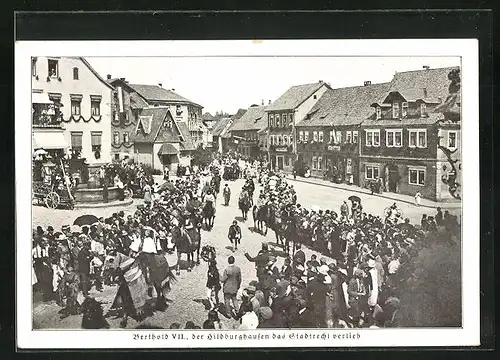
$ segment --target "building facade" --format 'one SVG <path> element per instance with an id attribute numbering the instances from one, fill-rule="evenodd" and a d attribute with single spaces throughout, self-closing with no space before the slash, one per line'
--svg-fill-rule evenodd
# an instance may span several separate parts
<path id="1" fill-rule="evenodd" d="M 268 138 L 267 144 L 270 163 L 273 169 L 280 170 L 287 172 L 292 172 L 297 162 L 297 146 L 295 132 L 295 125 L 301 121 L 326 91 L 330 88 L 328 84 L 321 81 L 317 83 L 294 86 L 289 89 L 279 98 L 268 106 L 266 110 L 266 117 L 268 130 L 267 134 Z"/>
<path id="2" fill-rule="evenodd" d="M 443 167 L 447 161 L 439 147 L 445 144 L 454 151 L 455 156 L 460 156 L 460 124 L 443 124 L 444 115 L 434 111 L 448 95 L 448 74 L 456 68 L 426 69 L 401 73 L 396 74 L 391 83 L 389 92 L 378 102 L 372 104 L 374 109 L 371 117 L 362 123 L 360 136 L 361 150 L 360 185 L 367 187 L 371 181 L 381 177 L 384 191 L 413 195 L 419 192 L 423 197 L 438 201 L 450 199 L 448 192 L 444 190 L 441 178 L 450 176 Z"/>
<path id="3" fill-rule="evenodd" d="M 230 141 L 230 145 L 235 151 L 244 156 L 252 158 L 260 158 L 262 155 L 259 145 L 259 131 L 267 127 L 266 112 L 267 106 L 262 106 L 254 105 L 249 108 L 240 118 L 235 120 L 229 130 L 231 135 Z"/>
<path id="4" fill-rule="evenodd" d="M 83 57 L 34 57 L 32 61 L 32 84 L 33 104 L 44 102 L 53 109 L 48 110 L 53 118 L 51 122 L 52 131 L 39 117 L 33 119 L 34 131 L 33 136 L 37 147 L 51 147 L 50 143 L 64 142 L 74 156 L 84 158 L 91 168 L 111 162 L 111 126 L 114 88 L 103 79 L 99 75 Z M 41 111 L 34 109 L 34 114 Z M 62 132 L 64 140 L 60 138 Z M 50 103 L 55 104 L 54 108 Z"/>
<path id="5" fill-rule="evenodd" d="M 297 168 L 299 174 L 303 173 L 306 168 L 310 170 L 310 175 L 314 177 L 325 178 L 338 183 L 345 183 L 359 185 L 359 141 L 360 125 L 373 111 L 371 104 L 379 99 L 388 89 L 388 83 L 376 84 L 366 81 L 363 86 L 350 87 L 327 90 L 302 121 L 296 125 L 297 150 L 298 155 Z"/>
<path id="6" fill-rule="evenodd" d="M 186 124 L 174 121 L 174 117 L 171 113 L 170 107 L 157 106 L 143 109 L 138 113 L 137 122 L 132 138 L 136 152 L 135 157 L 136 162 L 142 164 L 146 164 L 157 170 L 163 171 L 166 168 L 175 173 L 179 165 L 185 166 L 190 165 L 192 151 L 196 149 L 191 140 Z"/>

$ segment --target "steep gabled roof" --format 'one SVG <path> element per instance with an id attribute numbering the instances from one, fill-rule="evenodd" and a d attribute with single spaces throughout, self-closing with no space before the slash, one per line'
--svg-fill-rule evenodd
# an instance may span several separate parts
<path id="1" fill-rule="evenodd" d="M 135 92 L 131 92 L 130 95 L 130 104 L 131 108 L 136 109 L 141 109 L 149 106 L 149 105 L 140 95 Z"/>
<path id="2" fill-rule="evenodd" d="M 230 129 L 232 131 L 259 130 L 267 125 L 267 118 L 266 111 L 268 106 L 251 106 L 239 119 L 235 120 Z"/>
<path id="3" fill-rule="evenodd" d="M 450 81 L 448 78 L 448 74 L 453 70 L 459 67 L 446 67 L 444 68 L 426 69 L 401 72 L 395 74 L 391 82 L 390 91 L 396 90 L 401 91 L 407 90 L 420 92 L 423 94 L 423 89 L 426 89 L 427 96 L 423 97 L 434 99 L 440 98 L 445 99 L 448 92 L 448 88 Z"/>
<path id="4" fill-rule="evenodd" d="M 208 112 L 205 112 L 202 116 L 202 120 L 205 121 L 211 121 L 216 120 L 216 118 Z"/>
<path id="5" fill-rule="evenodd" d="M 231 118 L 227 117 L 223 118 L 222 118 L 218 121 L 217 122 L 213 128 L 212 131 L 213 136 L 220 136 L 224 130 L 229 125 L 232 120 Z"/>
<path id="6" fill-rule="evenodd" d="M 375 110 L 370 106 L 379 99 L 386 92 L 389 87 L 390 83 L 382 83 L 363 86 L 349 87 L 334 89 L 328 89 L 313 107 L 306 117 L 296 125 L 297 127 L 320 126 L 351 125 L 356 125 L 361 123 L 372 114 Z"/>
<path id="7" fill-rule="evenodd" d="M 131 137 L 132 142 L 145 143 L 153 143 L 158 133 L 159 129 L 167 115 L 169 109 L 164 107 L 157 107 L 155 108 L 146 108 L 141 110 L 138 115 L 138 120 L 136 128 L 134 132 Z M 145 132 L 140 131 L 142 126 Z"/>
<path id="8" fill-rule="evenodd" d="M 197 104 L 190 100 L 170 90 L 165 89 L 157 85 L 132 84 L 128 84 L 131 88 L 139 94 L 148 101 L 159 101 L 190 104 L 201 107 L 201 105 Z"/>
<path id="9" fill-rule="evenodd" d="M 297 107 L 301 104 L 311 96 L 319 89 L 323 86 L 328 86 L 327 84 L 322 82 L 316 83 L 299 85 L 290 87 L 283 95 L 281 95 L 278 99 L 268 106 L 267 111 L 295 109 Z"/>
<path id="10" fill-rule="evenodd" d="M 186 124 L 182 122 L 177 122 L 179 123 L 176 123 L 184 141 L 180 143 L 181 150 L 192 151 L 190 150 L 195 150 L 196 148 L 193 142 L 188 128 Z"/>
<path id="11" fill-rule="evenodd" d="M 110 84 L 103 78 L 98 74 L 98 73 L 90 64 L 84 57 L 76 57 L 81 60 L 84 64 L 98 79 L 108 87 L 113 90 L 114 90 L 114 87 Z"/>

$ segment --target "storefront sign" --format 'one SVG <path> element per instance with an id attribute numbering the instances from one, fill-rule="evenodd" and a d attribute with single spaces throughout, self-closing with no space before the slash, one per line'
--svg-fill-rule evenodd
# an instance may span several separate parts
<path id="1" fill-rule="evenodd" d="M 329 145 L 328 148 L 329 151 L 340 151 L 340 146 L 338 145 Z"/>
<path id="2" fill-rule="evenodd" d="M 276 147 L 275 150 L 277 152 L 288 152 L 288 147 Z"/>

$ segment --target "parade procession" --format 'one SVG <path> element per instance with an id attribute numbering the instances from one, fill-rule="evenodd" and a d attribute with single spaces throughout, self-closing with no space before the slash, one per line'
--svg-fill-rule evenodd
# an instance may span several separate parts
<path id="1" fill-rule="evenodd" d="M 225 329 L 229 330 L 335 328 L 387 328 L 456 325 L 457 312 L 454 274 L 461 271 L 448 261 L 461 249 L 460 174 L 449 151 L 429 165 L 420 160 L 406 160 L 432 143 L 433 130 L 457 103 L 440 112 L 444 105 L 436 103 L 438 89 L 443 102 L 448 101 L 457 73 L 452 67 L 438 71 L 443 90 L 425 85 L 425 97 L 413 88 L 411 100 L 401 81 L 384 84 L 366 84 L 348 95 L 335 95 L 348 88 L 334 89 L 325 82 L 294 86 L 270 104 L 253 105 L 236 114 L 202 114 L 203 107 L 162 86 L 130 84 L 125 78 L 101 78 L 84 58 L 48 59 L 49 70 L 58 72 L 50 85 L 33 82 L 33 201 L 32 262 L 33 328 L 38 329 L 134 329 Z M 382 142 L 397 147 L 410 140 L 411 155 L 395 155 L 388 165 L 375 163 L 375 152 L 381 143 L 380 124 L 401 109 L 401 122 L 410 122 L 410 112 L 427 111 L 418 124 L 419 128 L 430 125 L 424 137 L 421 129 L 404 137 L 396 129 L 382 137 Z M 86 83 L 89 94 L 67 96 L 71 105 L 64 106 L 64 62 L 75 80 Z M 348 103 L 363 109 L 352 109 L 333 130 L 321 130 L 320 120 Z M 457 150 L 459 128 L 455 120 L 447 120 L 447 147 Z M 447 303 L 420 308 L 425 290 Z M 355 118 L 365 118 L 371 130 L 349 130 Z M 405 96 L 404 107 L 391 107 L 390 102 Z M 35 74 L 42 73 L 37 67 L 45 58 L 35 59 Z M 53 96 L 55 86 L 61 86 L 62 97 Z M 444 320 L 441 315 L 444 307 L 450 309 Z M 372 150 L 367 156 L 362 155 L 366 145 Z M 85 97 L 91 98 L 87 116 Z M 306 113 L 303 119 L 294 117 Z"/>

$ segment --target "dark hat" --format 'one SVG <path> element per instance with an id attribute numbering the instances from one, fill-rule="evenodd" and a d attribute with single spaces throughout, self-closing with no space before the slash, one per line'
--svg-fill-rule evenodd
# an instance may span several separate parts
<path id="1" fill-rule="evenodd" d="M 47 228 L 47 231 L 54 231 L 54 228 L 53 227 L 49 225 Z"/>
<path id="2" fill-rule="evenodd" d="M 249 285 L 249 286 L 245 288 L 246 292 L 250 294 L 255 294 L 256 288 L 255 286 Z"/>

